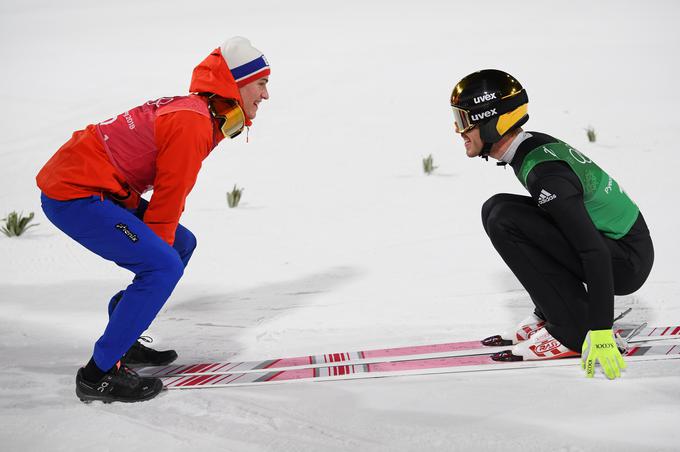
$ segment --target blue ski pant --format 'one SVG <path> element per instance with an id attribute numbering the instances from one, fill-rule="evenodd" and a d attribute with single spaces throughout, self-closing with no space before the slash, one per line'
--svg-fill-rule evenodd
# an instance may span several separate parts
<path id="1" fill-rule="evenodd" d="M 94 346 L 93 357 L 96 364 L 103 371 L 110 370 L 149 326 L 171 294 L 182 275 L 196 246 L 196 238 L 190 231 L 181 225 L 177 227 L 174 245 L 170 246 L 152 231 L 142 220 L 148 203 L 143 199 L 138 209 L 128 210 L 108 199 L 95 196 L 65 201 L 58 201 L 41 194 L 43 211 L 51 222 L 70 237 L 94 253 L 134 273 L 133 282 L 124 290 L 114 295 L 109 304 L 109 319 L 106 329 Z"/>

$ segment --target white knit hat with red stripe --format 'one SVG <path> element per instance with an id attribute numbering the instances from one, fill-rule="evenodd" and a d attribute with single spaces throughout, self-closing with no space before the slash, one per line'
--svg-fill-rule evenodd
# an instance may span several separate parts
<path id="1" fill-rule="evenodd" d="M 238 36 L 228 39 L 221 47 L 221 52 L 239 88 L 270 74 L 270 67 L 268 62 L 261 51 L 253 47 L 248 39 Z"/>

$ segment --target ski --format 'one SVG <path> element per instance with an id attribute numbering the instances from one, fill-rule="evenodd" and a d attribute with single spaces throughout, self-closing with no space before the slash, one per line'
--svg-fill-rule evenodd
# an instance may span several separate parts
<path id="1" fill-rule="evenodd" d="M 363 365 L 378 362 L 387 362 L 401 360 L 473 355 L 494 353 L 508 347 L 486 347 L 479 341 L 465 341 L 457 342 L 410 346 L 349 352 L 340 352 L 297 357 L 281 358 L 259 361 L 238 361 L 230 362 L 226 361 L 207 363 L 198 363 L 183 365 L 172 365 L 156 367 L 147 367 L 135 369 L 140 375 L 160 377 L 184 375 L 207 375 L 258 372 L 275 369 L 279 371 L 308 368 L 337 366 L 339 364 Z"/>
<path id="2" fill-rule="evenodd" d="M 659 341 L 674 339 L 680 339 L 680 326 L 662 326 L 660 327 L 646 327 L 637 332 L 633 338 L 628 341 L 630 343 L 642 342 Z"/>
<path id="3" fill-rule="evenodd" d="M 141 368 L 136 370 L 140 375 L 160 377 L 173 376 L 187 376 L 246 373 L 273 370 L 279 371 L 310 368 L 331 367 L 341 364 L 348 365 L 366 365 L 381 362 L 392 362 L 465 356 L 487 355 L 507 349 L 509 346 L 490 347 L 482 345 L 480 341 L 466 341 L 437 344 L 412 346 L 349 352 L 344 352 L 288 358 L 273 359 L 261 361 L 196 363 L 192 364 Z M 676 337 L 680 337 L 680 326 L 671 327 L 641 328 L 629 343 Z M 637 328 L 633 326 L 621 326 L 615 331 L 625 337 Z"/>
<path id="4" fill-rule="evenodd" d="M 422 359 L 406 361 L 387 362 L 359 365 L 342 365 L 336 366 L 260 372 L 163 377 L 162 381 L 167 389 L 190 389 L 245 386 L 280 383 L 357 379 L 414 375 L 469 372 L 580 365 L 580 358 L 571 358 L 537 361 L 494 361 L 489 354 L 485 355 Z M 634 345 L 624 353 L 627 362 L 680 359 L 680 345 Z"/>

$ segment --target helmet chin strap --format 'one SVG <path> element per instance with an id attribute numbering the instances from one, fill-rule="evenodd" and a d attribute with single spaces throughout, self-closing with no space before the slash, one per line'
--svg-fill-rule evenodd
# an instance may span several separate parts
<path id="1" fill-rule="evenodd" d="M 480 152 L 479 156 L 487 161 L 488 161 L 488 157 L 490 152 L 493 145 L 493 143 L 485 142 Z"/>
<path id="2" fill-rule="evenodd" d="M 490 153 L 491 148 L 494 144 L 492 143 L 485 142 L 479 156 L 480 157 L 487 161 Z M 496 165 L 499 166 L 506 167 L 507 163 L 503 161 L 499 162 L 496 162 Z"/>

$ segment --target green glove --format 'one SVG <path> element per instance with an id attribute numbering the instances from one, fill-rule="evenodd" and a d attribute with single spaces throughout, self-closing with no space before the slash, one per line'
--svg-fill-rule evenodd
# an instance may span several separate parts
<path id="1" fill-rule="evenodd" d="M 626 364 L 617 346 L 611 329 L 605 330 L 592 330 L 587 333 L 585 340 L 582 346 L 582 352 L 581 356 L 582 364 L 582 368 L 586 370 L 586 376 L 592 378 L 595 373 L 595 366 L 598 361 L 609 379 L 614 379 L 621 376 L 620 369 L 626 369 Z"/>

